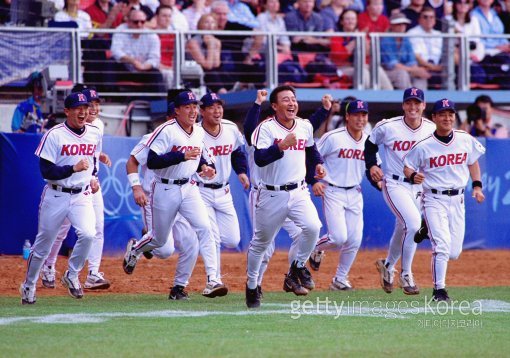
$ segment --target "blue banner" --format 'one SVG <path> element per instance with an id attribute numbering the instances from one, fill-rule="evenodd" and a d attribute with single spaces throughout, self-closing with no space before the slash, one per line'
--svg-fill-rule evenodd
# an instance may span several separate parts
<path id="1" fill-rule="evenodd" d="M 2 231 L 0 238 L 0 254 L 20 254 L 24 240 L 29 239 L 33 244 L 37 231 L 38 206 L 44 183 L 39 170 L 38 159 L 34 152 L 40 140 L 40 135 L 1 133 L 0 138 L 0 224 Z M 470 185 L 466 195 L 466 234 L 464 248 L 470 249 L 477 248 L 510 248 L 510 175 L 510 156 L 500 155 L 510 150 L 510 140 L 493 140 L 486 140 L 487 152 L 480 160 L 483 176 L 484 190 L 487 200 L 479 206 L 471 197 Z M 132 237 L 139 238 L 142 227 L 141 213 L 133 198 L 131 189 L 127 181 L 125 166 L 131 150 L 138 142 L 139 138 L 111 137 L 104 137 L 103 149 L 110 157 L 113 163 L 111 168 L 101 165 L 99 175 L 105 203 L 105 253 L 109 254 L 122 252 L 128 239 Z M 395 218 L 386 206 L 381 194 L 364 181 L 362 187 L 364 198 L 364 214 L 365 222 L 362 248 L 386 248 L 394 227 Z M 242 188 L 234 173 L 230 181 L 234 202 L 239 218 L 242 239 L 238 250 L 245 251 L 249 244 L 252 230 L 248 212 L 248 192 Z M 278 234 L 276 241 L 278 248 L 287 249 L 291 241 L 284 231 Z M 319 199 L 313 198 L 323 223 L 322 205 Z M 323 226 L 322 233 L 326 232 Z"/>

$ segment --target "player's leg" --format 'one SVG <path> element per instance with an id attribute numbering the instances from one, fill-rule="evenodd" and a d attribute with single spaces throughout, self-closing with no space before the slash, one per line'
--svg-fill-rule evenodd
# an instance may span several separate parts
<path id="1" fill-rule="evenodd" d="M 88 273 L 86 281 L 84 285 L 85 289 L 106 289 L 110 287 L 110 283 L 99 270 L 102 257 L 104 242 L 104 203 L 101 189 L 93 195 L 92 199 L 96 220 L 96 235 L 91 247 L 88 257 Z"/>
<path id="2" fill-rule="evenodd" d="M 449 257 L 450 260 L 454 260 L 458 259 L 461 253 L 465 234 L 465 214 L 464 195 L 458 195 L 453 197 L 452 196 L 451 205 L 449 208 L 449 218 L 451 238 L 450 256 Z"/>
<path id="3" fill-rule="evenodd" d="M 30 296 L 35 295 L 35 286 L 42 266 L 53 244 L 59 230 L 68 213 L 71 194 L 58 192 L 46 186 L 43 191 L 41 198 L 41 203 L 39 207 L 38 228 L 38 232 L 27 263 L 27 272 L 21 289 L 28 291 Z M 32 300 L 28 297 L 28 301 Z M 23 292 L 23 297 L 26 295 Z M 34 303 L 32 302 L 24 302 L 27 303 Z"/>
<path id="4" fill-rule="evenodd" d="M 294 260 L 296 260 L 299 245 L 302 235 L 302 231 L 293 221 L 288 218 L 286 218 L 282 226 L 282 227 L 288 234 L 292 241 L 289 249 L 288 258 L 289 265 L 291 265 Z"/>
<path id="5" fill-rule="evenodd" d="M 79 273 L 83 268 L 96 234 L 96 219 L 92 201 L 92 194 L 87 192 L 71 196 L 71 199 L 68 217 L 77 234 L 77 241 L 74 246 L 73 251 L 68 261 L 68 269 L 62 278 L 62 282 L 68 289 L 69 294 L 75 298 L 81 298 L 83 294 L 82 288 L 79 279 Z"/>
<path id="6" fill-rule="evenodd" d="M 187 286 L 197 260 L 199 249 L 199 243 L 196 235 L 187 221 L 178 213 L 172 231 L 175 241 L 175 245 L 179 252 L 178 260 L 175 273 L 174 284 L 169 295 L 169 299 L 176 300 L 185 300 L 189 298 L 188 293 L 184 290 Z"/>
<path id="7" fill-rule="evenodd" d="M 288 209 L 287 208 L 289 193 L 282 191 L 271 191 L 259 188 L 255 202 L 255 232 L 250 243 L 247 256 L 247 288 L 253 290 L 257 288 L 258 280 L 258 275 L 263 258 L 286 217 Z"/>
<path id="8" fill-rule="evenodd" d="M 222 283 L 220 278 L 217 273 L 217 257 L 216 246 L 212 235 L 212 231 L 207 209 L 198 189 L 195 185 L 187 184 L 182 188 L 183 198 L 179 211 L 183 217 L 187 220 L 197 235 L 199 242 L 199 251 L 203 259 L 207 277 L 207 282 L 206 287 L 203 292 L 203 295 L 210 298 L 226 295 L 228 291 L 227 287 Z"/>
<path id="9" fill-rule="evenodd" d="M 58 254 L 65 239 L 71 227 L 70 221 L 66 217 L 57 234 L 57 238 L 53 244 L 49 254 L 41 270 L 41 278 L 43 286 L 49 288 L 55 288 L 56 269 L 56 265 Z"/>
<path id="10" fill-rule="evenodd" d="M 218 228 L 220 241 L 222 246 L 229 249 L 235 249 L 238 247 L 240 240 L 240 231 L 238 218 L 235 209 L 230 191 L 223 188 L 215 190 L 215 194 L 216 198 L 215 202 L 216 224 Z M 220 274 L 220 253 L 218 250 L 218 274 Z"/>
<path id="11" fill-rule="evenodd" d="M 431 262 L 434 287 L 433 295 L 435 296 L 438 291 L 441 295 L 445 289 L 446 285 L 445 281 L 448 262 L 450 254 L 451 242 L 450 225 L 448 216 L 450 201 L 448 196 L 440 197 L 433 197 L 432 194 L 426 194 L 424 200 L 423 206 L 424 210 L 424 215 L 429 231 L 432 247 L 432 260 Z"/>
<path id="12" fill-rule="evenodd" d="M 342 246 L 340 252 L 339 263 L 337 267 L 336 273 L 330 288 L 334 290 L 349 290 L 353 288 L 348 279 L 348 275 L 360 247 L 363 233 L 363 199 L 361 193 L 356 190 L 351 190 L 346 193 L 348 197 L 348 201 L 346 202 L 345 221 L 347 224 L 347 240 Z"/>
<path id="13" fill-rule="evenodd" d="M 216 201 L 217 199 L 215 194 L 216 190 L 201 187 L 199 190 L 201 196 L 207 210 L 208 216 L 210 222 L 212 239 L 213 239 L 216 252 L 217 274 L 218 277 L 221 277 L 221 245 L 220 232 L 219 225 L 217 221 L 217 212 Z"/>

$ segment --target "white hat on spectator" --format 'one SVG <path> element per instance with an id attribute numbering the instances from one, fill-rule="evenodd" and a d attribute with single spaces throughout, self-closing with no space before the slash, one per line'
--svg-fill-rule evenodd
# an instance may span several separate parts
<path id="1" fill-rule="evenodd" d="M 402 13 L 394 13 L 390 18 L 390 23 L 391 25 L 404 24 L 411 24 L 411 21 Z"/>

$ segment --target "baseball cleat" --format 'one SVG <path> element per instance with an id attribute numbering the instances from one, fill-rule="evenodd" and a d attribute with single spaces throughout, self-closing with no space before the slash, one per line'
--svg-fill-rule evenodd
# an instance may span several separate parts
<path id="1" fill-rule="evenodd" d="M 129 240 L 127 245 L 126 250 L 123 261 L 123 268 L 125 273 L 128 274 L 132 274 L 136 266 L 139 256 L 135 253 L 134 252 L 133 247 L 136 243 L 136 240 L 132 238 L 132 239 Z"/>
<path id="2" fill-rule="evenodd" d="M 258 293 L 260 297 L 260 300 L 264 299 L 263 298 L 263 291 L 261 285 L 258 285 L 257 288 Z"/>
<path id="3" fill-rule="evenodd" d="M 429 239 L 428 234 L 428 227 L 426 226 L 426 222 L 422 219 L 421 227 L 419 229 L 415 234 L 414 237 L 414 242 L 418 244 L 425 240 L 425 239 Z"/>
<path id="4" fill-rule="evenodd" d="M 260 292 L 258 289 L 259 285 L 258 287 L 254 289 L 250 289 L 246 284 L 245 292 L 246 302 L 247 307 L 250 308 L 256 308 L 260 307 L 261 303 L 261 297 Z"/>
<path id="5" fill-rule="evenodd" d="M 172 287 L 171 291 L 170 289 L 169 299 L 172 300 L 188 300 L 190 299 L 188 294 L 184 286 L 176 285 Z"/>
<path id="6" fill-rule="evenodd" d="M 386 267 L 385 260 L 383 259 L 378 259 L 375 264 L 378 271 L 380 275 L 380 283 L 383 290 L 387 293 L 391 293 L 393 290 L 393 286 L 394 270 L 390 270 Z"/>
<path id="7" fill-rule="evenodd" d="M 67 269 L 61 279 L 61 284 L 62 282 L 63 286 L 67 288 L 70 296 L 77 299 L 81 299 L 83 296 L 83 291 L 78 277 L 72 279 L 68 277 L 69 273 Z"/>
<path id="8" fill-rule="evenodd" d="M 221 297 L 227 295 L 228 291 L 228 288 L 221 282 L 219 282 L 214 280 L 210 280 L 207 284 L 202 293 L 203 296 L 210 298 Z"/>
<path id="9" fill-rule="evenodd" d="M 335 277 L 336 278 L 333 278 L 332 282 L 329 287 L 329 290 L 332 291 L 352 291 L 354 290 L 351 284 L 348 280 L 339 280 Z"/>
<path id="10" fill-rule="evenodd" d="M 19 289 L 21 296 L 21 304 L 24 305 L 36 304 L 35 288 L 31 289 L 27 287 L 24 286 L 24 284 L 21 284 Z"/>
<path id="11" fill-rule="evenodd" d="M 407 274 L 400 277 L 399 282 L 404 294 L 409 295 L 416 295 L 420 292 L 418 287 L 415 283 L 412 275 L 408 274 Z"/>
<path id="12" fill-rule="evenodd" d="M 49 266 L 45 265 L 42 269 L 40 274 L 43 286 L 47 288 L 55 288 L 55 284 L 56 272 L 54 266 Z"/>
<path id="13" fill-rule="evenodd" d="M 285 276 L 283 287 L 285 292 L 292 292 L 298 296 L 303 296 L 308 294 L 308 290 L 300 284 L 300 278 L 298 272 L 299 270 L 296 265 L 296 261 L 294 261 L 291 266 L 288 273 Z M 310 277 L 311 280 L 311 274 Z"/>
<path id="14" fill-rule="evenodd" d="M 295 267 L 296 272 L 300 283 L 301 285 L 302 286 L 308 290 L 312 290 L 315 288 L 315 284 L 312 277 L 310 272 L 306 267 L 306 266 L 301 267 L 303 268 L 299 268 Z"/>
<path id="15" fill-rule="evenodd" d="M 315 271 L 319 271 L 320 265 L 322 260 L 325 255 L 325 252 L 323 251 L 316 251 L 314 250 L 310 256 L 309 260 L 310 268 Z"/>
<path id="16" fill-rule="evenodd" d="M 449 302 L 450 300 L 450 299 L 446 290 L 447 289 L 433 289 L 433 300 L 437 302 L 444 301 Z"/>
<path id="17" fill-rule="evenodd" d="M 100 272 L 95 272 L 89 271 L 89 273 L 85 282 L 84 287 L 85 289 L 94 290 L 102 290 L 107 289 L 110 287 L 110 283 L 108 280 L 104 278 L 104 273 Z"/>

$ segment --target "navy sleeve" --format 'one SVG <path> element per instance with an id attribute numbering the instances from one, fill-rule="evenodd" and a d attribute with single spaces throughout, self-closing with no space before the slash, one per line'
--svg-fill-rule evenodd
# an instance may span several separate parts
<path id="1" fill-rule="evenodd" d="M 214 163 L 208 163 L 208 162 L 202 155 L 200 158 L 199 164 L 196 171 L 198 173 L 199 173 L 203 170 L 201 168 L 204 164 L 214 169 L 216 169 Z"/>
<path id="2" fill-rule="evenodd" d="M 260 167 L 264 167 L 281 158 L 284 156 L 284 152 L 280 150 L 276 143 L 271 146 L 265 149 L 255 149 L 254 158 L 256 165 Z"/>
<path id="3" fill-rule="evenodd" d="M 153 150 L 150 150 L 148 155 L 147 164 L 148 169 L 160 169 L 169 167 L 173 165 L 176 165 L 184 161 L 184 153 L 176 151 L 177 152 L 169 152 L 165 154 L 160 155 L 156 154 Z"/>
<path id="4" fill-rule="evenodd" d="M 39 163 L 41 173 L 43 178 L 49 180 L 59 180 L 64 179 L 70 177 L 74 173 L 73 166 L 69 165 L 59 166 L 45 159 L 40 158 Z"/>
<path id="5" fill-rule="evenodd" d="M 314 132 L 318 129 L 319 129 L 320 125 L 326 120 L 328 116 L 330 111 L 321 106 L 321 107 L 314 112 L 310 117 L 309 119 L 313 127 Z"/>
<path id="6" fill-rule="evenodd" d="M 238 148 L 232 152 L 231 159 L 232 167 L 236 174 L 246 174 L 247 172 L 247 158 L 245 153 L 240 147 Z"/>
<path id="7" fill-rule="evenodd" d="M 369 140 L 370 136 L 365 140 L 364 153 L 366 169 L 369 170 L 372 166 L 377 165 L 377 159 L 376 155 L 378 151 L 378 146 L 374 144 Z"/>
<path id="8" fill-rule="evenodd" d="M 97 168 L 98 166 L 97 162 L 98 160 L 94 155 L 93 159 L 94 157 L 94 168 L 92 174 L 92 175 L 96 177 L 98 176 L 98 172 Z"/>
<path id="9" fill-rule="evenodd" d="M 312 185 L 318 180 L 314 179 L 316 166 L 319 164 L 323 164 L 323 161 L 319 152 L 315 144 L 310 147 L 306 147 L 306 182 Z"/>
<path id="10" fill-rule="evenodd" d="M 252 145 L 251 141 L 251 137 L 256 128 L 258 124 L 261 110 L 261 106 L 254 102 L 252 106 L 246 115 L 243 126 L 244 133 L 247 145 L 250 146 Z"/>

